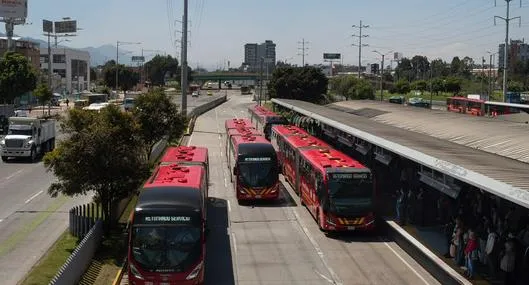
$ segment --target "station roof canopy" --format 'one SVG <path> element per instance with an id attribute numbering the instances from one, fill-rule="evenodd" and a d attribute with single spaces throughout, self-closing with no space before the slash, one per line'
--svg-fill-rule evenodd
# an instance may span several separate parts
<path id="1" fill-rule="evenodd" d="M 378 122 L 363 116 L 356 115 L 303 101 L 282 99 L 272 99 L 272 102 L 342 131 L 406 158 L 498 196 L 511 201 L 529 209 L 529 164 L 513 159 L 505 157 L 427 135 Z"/>

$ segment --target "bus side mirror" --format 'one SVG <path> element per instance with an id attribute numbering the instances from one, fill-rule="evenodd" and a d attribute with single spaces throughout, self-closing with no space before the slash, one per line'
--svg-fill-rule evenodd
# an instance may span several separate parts
<path id="1" fill-rule="evenodd" d="M 233 175 L 237 175 L 238 174 L 238 170 L 237 166 L 234 166 L 233 169 Z"/>

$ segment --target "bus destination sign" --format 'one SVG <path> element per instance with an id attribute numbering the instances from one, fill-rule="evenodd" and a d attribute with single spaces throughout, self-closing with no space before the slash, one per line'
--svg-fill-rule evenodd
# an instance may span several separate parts
<path id="1" fill-rule="evenodd" d="M 330 175 L 332 179 L 366 179 L 368 178 L 368 174 L 366 173 L 331 173 Z"/>
<path id="2" fill-rule="evenodd" d="M 244 161 L 249 162 L 260 162 L 271 161 L 271 157 L 248 157 L 244 159 Z"/>
<path id="3" fill-rule="evenodd" d="M 187 223 L 191 222 L 191 217 L 187 216 L 143 216 L 142 219 L 142 223 L 145 224 L 166 223 Z"/>

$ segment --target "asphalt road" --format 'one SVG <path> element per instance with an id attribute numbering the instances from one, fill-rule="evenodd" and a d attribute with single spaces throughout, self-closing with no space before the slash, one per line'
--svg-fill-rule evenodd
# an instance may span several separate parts
<path id="1" fill-rule="evenodd" d="M 247 108 L 251 103 L 251 96 L 242 96 L 236 91 L 229 91 L 229 101 L 199 117 L 192 135 L 189 139 L 189 144 L 209 147 L 211 179 L 209 194 L 211 198 L 208 223 L 211 230 L 208 238 L 206 268 L 206 284 L 219 285 L 242 284 L 384 284 L 440 284 L 415 261 L 393 242 L 385 237 L 362 235 L 357 233 L 329 237 L 320 232 L 314 220 L 305 208 L 300 205 L 298 198 L 288 186 L 283 188 L 281 201 L 274 203 L 242 206 L 238 204 L 231 184 L 224 151 L 225 147 L 224 121 L 231 118 L 247 116 Z"/>
<path id="2" fill-rule="evenodd" d="M 68 212 L 71 207 L 89 202 L 90 198 L 86 196 L 71 198 L 60 196 L 52 199 L 47 193 L 47 189 L 55 179 L 52 173 L 47 173 L 41 161 L 33 163 L 22 160 L 5 162 L 0 162 L 0 283 L 4 285 L 17 284 L 58 238 L 68 226 Z"/>

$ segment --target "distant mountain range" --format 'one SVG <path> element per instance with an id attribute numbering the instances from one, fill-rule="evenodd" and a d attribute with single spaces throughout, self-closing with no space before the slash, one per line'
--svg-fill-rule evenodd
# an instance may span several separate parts
<path id="1" fill-rule="evenodd" d="M 108 44 L 97 47 L 90 47 L 80 48 L 80 50 L 89 51 L 91 58 L 91 66 L 102 65 L 109 60 L 115 60 L 116 54 L 116 46 Z M 120 56 L 119 63 L 124 64 L 131 65 L 131 55 L 130 51 L 120 48 Z M 45 40 L 28 37 L 23 37 L 23 39 L 31 40 L 40 44 L 41 48 L 47 48 L 48 43 Z M 6 35 L 0 32 L 0 36 L 4 36 Z M 64 45 L 58 45 L 61 47 L 69 47 Z M 54 45 L 53 38 L 51 44 Z"/>

